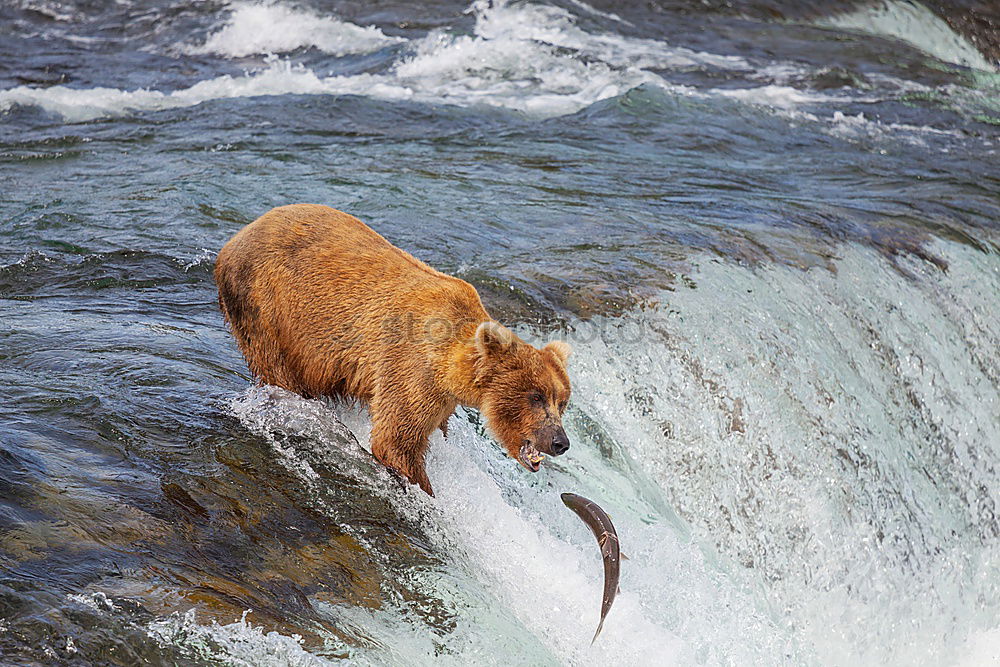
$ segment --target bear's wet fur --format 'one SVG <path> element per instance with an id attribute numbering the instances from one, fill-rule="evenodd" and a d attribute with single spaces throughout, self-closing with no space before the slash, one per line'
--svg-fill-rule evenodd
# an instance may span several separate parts
<path id="1" fill-rule="evenodd" d="M 371 445 L 374 457 L 433 495 L 424 464 L 430 433 L 444 426 L 458 404 L 480 409 L 497 440 L 527 469 L 537 471 L 541 453 L 561 454 L 570 446 L 560 421 L 571 391 L 565 365 L 571 346 L 558 340 L 537 349 L 488 316 L 474 287 L 463 280 L 441 273 L 389 243 L 357 218 L 323 205 L 298 204 L 275 208 L 240 230 L 220 251 L 215 268 L 220 307 L 253 375 L 261 382 L 278 386 L 305 396 L 359 399 L 368 406 L 372 422 Z"/>

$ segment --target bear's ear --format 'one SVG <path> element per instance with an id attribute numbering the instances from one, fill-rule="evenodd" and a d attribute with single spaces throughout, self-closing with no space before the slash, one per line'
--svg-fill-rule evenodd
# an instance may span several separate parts
<path id="1" fill-rule="evenodd" d="M 485 357 L 505 350 L 515 342 L 514 334 L 507 328 L 495 321 L 491 320 L 481 323 L 478 327 L 475 333 L 475 343 L 478 351 Z"/>
<path id="2" fill-rule="evenodd" d="M 572 351 L 572 347 L 565 341 L 550 341 L 543 349 L 552 352 L 559 361 L 565 366 L 566 362 Z"/>

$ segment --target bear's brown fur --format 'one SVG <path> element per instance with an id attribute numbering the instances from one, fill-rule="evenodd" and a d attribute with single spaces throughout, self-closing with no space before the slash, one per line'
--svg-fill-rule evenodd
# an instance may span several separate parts
<path id="1" fill-rule="evenodd" d="M 570 446 L 560 421 L 571 391 L 565 365 L 571 347 L 557 340 L 538 350 L 489 317 L 472 285 L 437 271 L 394 246 L 356 218 L 326 206 L 299 204 L 275 208 L 238 232 L 220 251 L 215 269 L 220 306 L 253 375 L 264 383 L 276 385 L 309 397 L 326 396 L 356 398 L 367 403 L 372 421 L 371 445 L 374 456 L 432 495 L 424 464 L 429 436 L 436 427 L 442 429 L 458 404 L 479 409 L 508 453 L 530 470 L 537 471 L 541 452 L 560 455 Z"/>

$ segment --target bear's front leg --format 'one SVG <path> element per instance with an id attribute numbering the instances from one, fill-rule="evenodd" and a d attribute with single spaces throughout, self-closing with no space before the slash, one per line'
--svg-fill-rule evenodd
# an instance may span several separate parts
<path id="1" fill-rule="evenodd" d="M 406 478 L 411 483 L 416 484 L 429 495 L 433 496 L 433 490 L 426 473 L 424 460 L 427 447 L 426 437 L 423 443 L 407 439 L 399 434 L 393 434 L 388 431 L 377 435 L 373 426 L 371 443 L 372 453 L 379 462 Z"/>
<path id="2" fill-rule="evenodd" d="M 434 421 L 429 426 L 421 416 L 418 406 L 408 406 L 402 405 L 397 395 L 389 406 L 387 401 L 373 400 L 370 409 L 372 421 L 371 445 L 373 456 L 384 465 L 404 476 L 412 483 L 416 484 L 429 495 L 434 496 L 433 491 L 425 469 L 425 459 L 428 446 L 428 436 L 437 425 Z"/>

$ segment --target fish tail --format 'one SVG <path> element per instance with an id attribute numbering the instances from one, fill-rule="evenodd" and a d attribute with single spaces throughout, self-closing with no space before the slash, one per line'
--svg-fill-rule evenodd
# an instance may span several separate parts
<path id="1" fill-rule="evenodd" d="M 602 631 L 603 625 L 605 619 L 606 618 L 602 617 L 596 631 L 594 636 L 592 639 L 591 645 L 593 645 L 601 631 Z"/>

